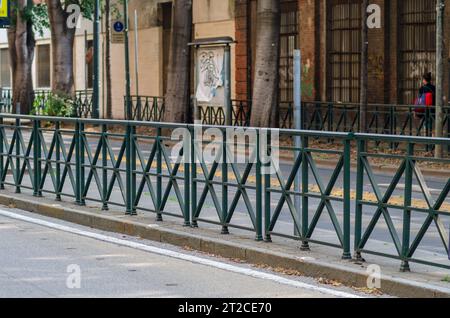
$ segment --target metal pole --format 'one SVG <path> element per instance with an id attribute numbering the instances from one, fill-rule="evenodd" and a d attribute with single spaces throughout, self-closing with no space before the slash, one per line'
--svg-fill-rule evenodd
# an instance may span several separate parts
<path id="1" fill-rule="evenodd" d="M 229 45 L 225 45 L 224 62 L 225 76 L 224 83 L 225 106 L 226 112 L 226 123 L 224 123 L 228 126 L 233 126 L 232 118 L 232 114 L 231 91 L 231 49 Z"/>
<path id="2" fill-rule="evenodd" d="M 128 0 L 124 0 L 124 8 L 123 6 L 124 14 L 124 20 L 125 28 L 124 32 L 125 50 L 125 74 L 126 80 L 125 78 L 126 84 L 125 90 L 126 92 L 126 105 L 127 119 L 130 120 L 132 119 L 131 98 L 130 72 L 129 46 L 128 37 L 129 26 L 128 15 Z"/>
<path id="3" fill-rule="evenodd" d="M 436 126 L 435 137 L 439 138 L 443 137 L 443 114 L 442 110 L 443 102 L 443 81 L 444 77 L 443 52 L 443 22 L 444 14 L 443 16 L 445 5 L 443 0 L 438 0 L 437 4 L 436 45 Z M 442 158 L 443 154 L 443 149 L 442 145 L 436 145 L 435 154 L 436 158 Z"/>
<path id="4" fill-rule="evenodd" d="M 367 125 L 367 110 L 368 98 L 367 94 L 368 86 L 368 37 L 367 14 L 368 0 L 364 0 L 362 6 L 362 22 L 361 26 L 362 38 L 361 65 L 360 91 L 360 95 L 359 128 L 360 132 L 366 133 L 368 128 Z"/>
<path id="5" fill-rule="evenodd" d="M 87 60 L 84 64 L 85 78 L 85 92 L 87 95 L 88 83 L 89 82 L 88 75 L 88 65 Z M 86 31 L 85 29 L 84 36 L 84 42 L 85 52 L 85 56 L 87 56 L 88 50 L 87 29 Z"/>
<path id="6" fill-rule="evenodd" d="M 301 91 L 301 50 L 295 50 L 294 53 L 294 114 L 295 130 L 302 130 L 302 123 L 301 98 L 302 100 Z M 300 221 L 301 219 L 301 197 L 297 194 L 295 197 L 295 207 L 297 214 L 297 220 Z M 295 148 L 296 148 L 294 161 L 294 163 L 300 154 L 299 149 L 302 147 L 301 138 L 299 135 L 294 138 Z M 302 181 L 302 177 L 300 173 L 297 173 L 295 180 L 294 187 L 295 192 L 300 193 Z M 298 232 L 297 227 L 294 228 L 295 235 L 302 235 Z"/>
<path id="7" fill-rule="evenodd" d="M 136 96 L 139 96 L 139 79 L 138 72 L 139 68 L 138 51 L 138 17 L 137 10 L 135 10 L 134 13 L 134 22 L 135 48 L 135 80 L 136 92 Z"/>
<path id="8" fill-rule="evenodd" d="M 100 0 L 96 0 L 94 10 L 94 39 L 93 41 L 94 57 L 93 88 L 93 117 L 98 119 L 99 117 L 100 83 L 100 48 L 99 44 L 100 38 Z"/>

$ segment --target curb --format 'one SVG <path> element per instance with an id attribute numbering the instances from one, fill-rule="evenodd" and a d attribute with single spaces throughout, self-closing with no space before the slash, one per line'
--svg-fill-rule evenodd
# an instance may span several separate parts
<path id="1" fill-rule="evenodd" d="M 296 258 L 291 255 L 270 251 L 264 248 L 252 247 L 215 238 L 211 238 L 162 227 L 150 226 L 112 216 L 104 216 L 89 212 L 41 202 L 37 199 L 29 200 L 5 194 L 0 194 L 0 204 L 6 206 L 13 206 L 18 209 L 100 230 L 138 237 L 149 240 L 173 245 L 215 255 L 226 258 L 241 260 L 254 265 L 265 265 L 274 268 L 280 268 L 297 271 L 308 277 L 323 278 L 340 282 L 347 286 L 361 288 L 366 287 L 367 275 L 365 271 L 348 268 L 343 265 L 326 263 L 322 261 L 311 260 L 303 258 Z M 382 276 L 381 291 L 386 294 L 400 297 L 423 298 L 450 298 L 450 289 L 432 285 L 389 276 Z"/>

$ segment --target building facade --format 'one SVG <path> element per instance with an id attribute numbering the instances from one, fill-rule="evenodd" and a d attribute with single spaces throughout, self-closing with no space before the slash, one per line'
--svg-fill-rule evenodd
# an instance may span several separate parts
<path id="1" fill-rule="evenodd" d="M 280 0 L 282 9 L 280 84 L 280 100 L 293 98 L 286 91 L 292 88 L 292 48 L 301 49 L 303 58 L 303 98 L 309 100 L 343 102 L 359 102 L 360 91 L 359 84 L 360 80 L 362 0 Z M 389 103 L 412 104 L 421 84 L 421 78 L 425 71 L 435 73 L 436 55 L 436 0 L 371 0 L 368 4 L 377 4 L 381 10 L 381 27 L 369 29 L 368 39 L 369 59 L 368 57 L 369 83 L 368 99 L 370 103 Z M 240 98 L 249 98 L 251 94 L 252 54 L 255 38 L 255 22 L 256 0 L 236 0 L 236 38 L 238 42 L 237 58 L 237 83 L 236 92 Z M 445 89 L 444 94 L 447 102 L 448 96 L 449 43 L 450 32 L 444 31 L 445 43 Z M 444 30 L 450 30 L 450 5 L 445 10 L 445 23 Z"/>
<path id="2" fill-rule="evenodd" d="M 292 101 L 293 79 L 293 49 L 302 49 L 303 97 L 307 101 L 359 102 L 360 82 L 362 0 L 280 0 L 282 13 L 281 23 L 280 64 L 280 102 Z M 385 103 L 412 104 L 417 93 L 424 71 L 435 72 L 436 50 L 436 0 L 370 0 L 370 4 L 377 4 L 381 10 L 381 28 L 369 29 L 369 89 L 368 94 L 370 103 Z M 146 0 L 129 0 L 130 30 L 131 83 L 133 95 L 163 96 L 166 91 L 172 8 L 172 1 Z M 252 82 L 254 67 L 254 54 L 256 43 L 256 10 L 257 0 L 193 0 L 193 39 L 230 36 L 238 42 L 232 46 L 232 99 L 250 100 L 252 95 Z M 92 64 L 87 62 L 86 55 L 92 45 L 92 21 L 82 20 L 75 41 L 75 90 L 84 90 L 92 87 Z M 113 114 L 118 119 L 124 117 L 123 102 L 125 90 L 124 43 L 111 43 Z M 34 84 L 37 90 L 51 88 L 51 75 L 52 63 L 50 34 L 47 30 L 37 41 L 34 71 Z M 11 86 L 6 31 L 2 30 L 0 34 L 0 85 L 4 88 Z M 445 32 L 445 98 L 448 99 L 450 58 L 449 43 L 450 32 Z M 104 112 L 105 88 L 104 61 L 105 35 L 102 31 L 101 56 L 102 81 L 101 112 Z M 450 5 L 445 10 L 445 31 L 450 29 Z M 137 64 L 135 58 L 135 32 L 137 32 L 138 45 Z M 139 90 L 136 86 L 135 70 L 138 74 Z M 135 10 L 137 14 L 137 30 L 135 30 Z"/>

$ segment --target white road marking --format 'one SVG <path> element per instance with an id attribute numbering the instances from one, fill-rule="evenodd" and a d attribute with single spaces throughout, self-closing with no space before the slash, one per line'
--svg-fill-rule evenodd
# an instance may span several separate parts
<path id="1" fill-rule="evenodd" d="M 29 217 L 8 211 L 0 210 L 0 215 L 10 218 L 70 233 L 94 239 L 105 242 L 119 245 L 156 254 L 211 267 L 256 278 L 275 282 L 281 284 L 318 292 L 336 297 L 349 298 L 363 298 L 357 295 L 332 289 L 317 286 L 271 274 L 247 268 L 240 267 L 191 255 L 151 246 L 135 242 L 104 235 L 54 223 L 34 218 Z"/>

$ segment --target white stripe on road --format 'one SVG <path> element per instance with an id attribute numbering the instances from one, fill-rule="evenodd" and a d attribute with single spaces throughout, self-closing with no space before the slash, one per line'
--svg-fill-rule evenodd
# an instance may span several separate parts
<path id="1" fill-rule="evenodd" d="M 7 211 L 0 210 L 0 215 L 10 218 L 70 233 L 98 240 L 156 254 L 181 260 L 212 267 L 227 271 L 244 275 L 259 279 L 271 281 L 281 284 L 322 293 L 336 297 L 351 298 L 361 298 L 360 296 L 353 294 L 313 285 L 271 274 L 247 268 L 244 268 L 187 254 L 177 252 L 122 239 L 87 231 L 42 220 Z"/>

